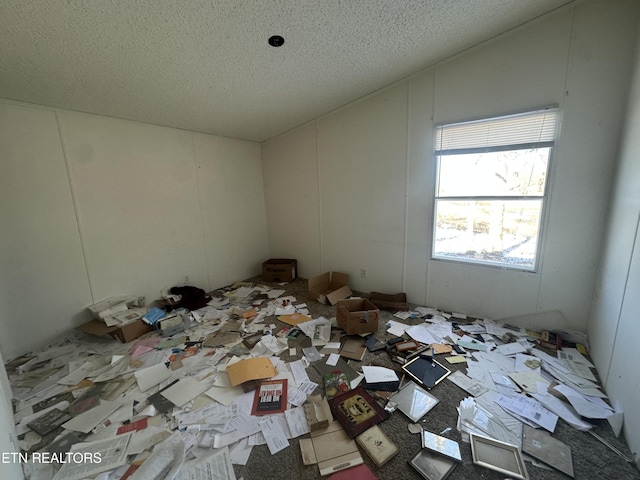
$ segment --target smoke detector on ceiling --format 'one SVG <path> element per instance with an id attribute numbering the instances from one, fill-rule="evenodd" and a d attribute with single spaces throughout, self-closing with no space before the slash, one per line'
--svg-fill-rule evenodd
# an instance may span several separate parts
<path id="1" fill-rule="evenodd" d="M 279 47 L 283 45 L 285 41 L 283 37 L 278 35 L 273 35 L 275 36 L 271 36 L 268 40 L 269 45 L 273 47 Z"/>

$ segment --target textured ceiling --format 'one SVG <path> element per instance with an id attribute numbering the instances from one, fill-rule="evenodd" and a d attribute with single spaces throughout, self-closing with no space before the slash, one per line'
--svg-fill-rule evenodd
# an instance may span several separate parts
<path id="1" fill-rule="evenodd" d="M 565 4 L 572 0 L 151 0 L 60 0 L 50 1 L 0 0 L 0 97 L 255 141 L 264 141 Z M 275 34 L 284 36 L 285 44 L 277 49 L 269 46 L 266 39 Z"/>

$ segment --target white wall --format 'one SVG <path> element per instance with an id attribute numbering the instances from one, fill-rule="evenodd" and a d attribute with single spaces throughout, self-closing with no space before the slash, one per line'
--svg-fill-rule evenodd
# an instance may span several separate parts
<path id="1" fill-rule="evenodd" d="M 405 217 L 407 90 L 406 83 L 386 90 L 364 102 L 359 102 L 330 116 L 318 120 L 318 151 L 323 269 L 350 273 L 354 278 L 352 286 L 367 291 L 374 287 L 386 292 L 402 282 Z M 360 268 L 367 268 L 367 279 L 360 278 Z"/>
<path id="2" fill-rule="evenodd" d="M 270 256 L 274 258 L 296 258 L 298 262 L 298 275 L 307 278 L 322 270 L 321 259 L 321 241 L 317 145 L 316 123 L 311 123 L 290 133 L 284 142 L 273 142 L 263 145 L 263 156 L 267 158 L 278 158 L 277 162 L 265 164 L 264 175 L 265 202 L 272 207 L 266 212 L 269 237 L 278 239 L 270 243 Z"/>
<path id="3" fill-rule="evenodd" d="M 624 130 L 618 169 L 611 202 L 607 234 L 602 253 L 602 264 L 587 333 L 591 339 L 591 352 L 610 397 L 619 401 L 625 414 L 624 432 L 628 442 L 638 461 L 640 450 L 640 412 L 636 406 L 640 395 L 640 381 L 636 367 L 640 362 L 640 351 L 637 347 L 637 342 L 640 337 L 640 241 L 640 140 L 637 133 L 640 129 L 640 42 L 635 57 L 635 72 L 629 97 L 627 119 Z"/>
<path id="4" fill-rule="evenodd" d="M 0 348 L 7 359 L 26 352 L 38 343 L 46 341 L 77 321 L 82 308 L 92 303 L 78 226 L 55 111 L 4 103 L 0 103 L 0 160 L 3 164 L 0 179 L 0 223 L 2 230 L 0 237 L 0 328 L 3 333 L 0 337 Z"/>
<path id="5" fill-rule="evenodd" d="M 268 257 L 260 145 L 251 143 L 111 118 L 0 101 L 0 156 L 3 168 L 0 192 L 0 221 L 3 231 L 0 247 L 1 282 L 0 289 L 0 347 L 8 358 L 27 352 L 86 319 L 86 306 L 116 294 L 144 295 L 149 303 L 159 298 L 162 287 L 181 284 L 188 275 L 190 284 L 208 290 L 260 273 L 260 263 Z"/>
<path id="6" fill-rule="evenodd" d="M 350 273 L 350 287 L 361 291 L 406 292 L 410 301 L 483 317 L 502 318 L 556 310 L 567 320 L 563 327 L 585 331 L 594 285 L 619 132 L 626 97 L 638 12 L 637 1 L 611 1 L 583 2 L 525 26 L 365 98 L 263 145 L 263 167 L 266 179 L 283 178 L 302 189 L 319 187 L 317 204 L 314 193 L 297 204 L 298 217 L 319 218 L 318 249 L 291 248 L 290 233 L 281 228 L 269 228 L 269 245 L 282 256 L 297 256 L 300 263 L 310 265 L 306 277 L 331 269 Z M 550 213 L 546 223 L 541 268 L 536 274 L 429 260 L 434 165 L 432 140 L 434 124 L 522 110 L 557 103 L 563 114 L 562 132 L 552 166 Z M 268 220 L 286 215 L 288 193 L 265 181 Z M 293 160 L 304 163 L 307 174 L 303 179 L 286 173 Z M 533 328 L 558 327 L 541 322 L 526 325 Z M 367 268 L 367 278 L 360 278 L 361 268 Z"/>

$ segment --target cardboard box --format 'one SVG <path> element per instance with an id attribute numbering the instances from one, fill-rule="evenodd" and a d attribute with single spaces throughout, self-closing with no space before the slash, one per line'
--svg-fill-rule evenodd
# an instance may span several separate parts
<path id="1" fill-rule="evenodd" d="M 121 326 L 115 326 L 109 327 L 104 322 L 94 319 L 75 328 L 84 333 L 85 333 L 97 336 L 111 336 L 112 338 L 120 340 L 122 343 L 126 343 L 139 337 L 153 330 L 153 327 L 149 325 L 140 319 Z"/>
<path id="2" fill-rule="evenodd" d="M 308 396 L 308 401 L 303 404 L 306 419 L 311 432 L 326 428 L 328 427 L 330 422 L 333 421 L 333 416 L 331 412 L 330 407 L 326 398 L 320 395 Z"/>
<path id="3" fill-rule="evenodd" d="M 379 309 L 368 300 L 363 298 L 356 299 L 338 300 L 336 310 L 336 316 L 338 324 L 347 334 L 374 333 L 378 330 Z"/>
<path id="4" fill-rule="evenodd" d="M 321 303 L 335 305 L 339 300 L 347 298 L 353 294 L 348 285 L 348 274 L 336 272 L 327 272 L 308 280 L 308 297 Z"/>
<path id="5" fill-rule="evenodd" d="M 409 309 L 405 293 L 400 293 L 393 295 L 376 292 L 371 292 L 369 299 L 374 305 L 381 309 L 386 309 L 404 311 L 408 311 Z"/>
<path id="6" fill-rule="evenodd" d="M 262 276 L 263 280 L 273 282 L 291 282 L 296 278 L 297 270 L 297 260 L 293 259 L 269 259 L 262 264 Z"/>

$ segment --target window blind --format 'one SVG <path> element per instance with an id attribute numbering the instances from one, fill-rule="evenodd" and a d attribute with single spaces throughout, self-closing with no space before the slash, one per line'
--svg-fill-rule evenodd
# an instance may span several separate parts
<path id="1" fill-rule="evenodd" d="M 445 152 L 452 153 L 460 151 L 501 147 L 512 145 L 529 145 L 548 144 L 554 141 L 559 113 L 557 108 L 546 108 L 541 110 L 467 122 L 443 125 L 436 127 L 436 154 L 440 154 Z"/>

